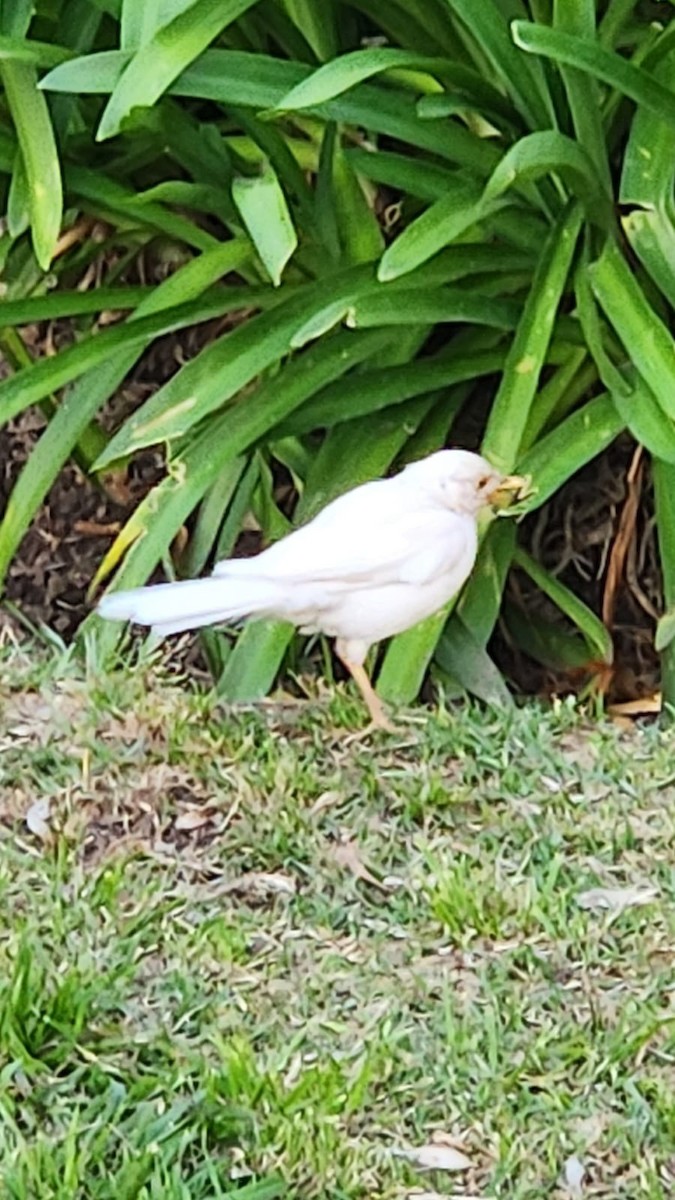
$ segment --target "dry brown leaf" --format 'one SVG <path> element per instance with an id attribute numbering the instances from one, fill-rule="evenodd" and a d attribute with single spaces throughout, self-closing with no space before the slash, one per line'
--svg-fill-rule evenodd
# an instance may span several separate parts
<path id="1" fill-rule="evenodd" d="M 660 713 L 662 709 L 662 696 L 659 691 L 651 695 L 628 701 L 610 705 L 607 710 L 610 716 L 617 717 L 635 717 Z"/>
<path id="2" fill-rule="evenodd" d="M 602 621 L 611 632 L 613 627 L 616 602 L 620 584 L 623 577 L 628 549 L 635 535 L 636 524 L 641 495 L 643 468 L 643 446 L 637 446 L 626 479 L 626 493 L 614 541 L 609 557 L 602 606 Z"/>
<path id="3" fill-rule="evenodd" d="M 205 808 L 188 808 L 180 813 L 176 819 L 174 825 L 175 831 L 180 831 L 189 832 L 203 827 L 209 823 L 212 818 L 212 810 Z"/>
<path id="4" fill-rule="evenodd" d="M 356 878 L 386 892 L 390 890 L 388 886 L 379 879 L 370 871 L 361 858 L 357 842 L 351 839 L 345 839 L 333 847 L 333 857 L 340 868 L 349 872 Z"/>
<path id="5" fill-rule="evenodd" d="M 433 1191 L 424 1191 L 420 1189 L 412 1189 L 406 1193 L 406 1200 L 482 1200 L 482 1198 L 475 1194 L 461 1193 L 440 1193 Z"/>
<path id="6" fill-rule="evenodd" d="M 640 906 L 651 903 L 658 895 L 658 889 L 650 884 L 621 887 L 599 887 L 590 889 L 578 894 L 576 898 L 578 905 L 582 908 L 592 910 L 620 911 L 626 908 Z"/>
<path id="7" fill-rule="evenodd" d="M 402 1158 L 414 1165 L 423 1169 L 445 1171 L 465 1171 L 471 1167 L 471 1160 L 461 1151 L 453 1145 L 442 1144 L 437 1141 L 412 1149 L 394 1148 L 392 1152 L 397 1157 Z"/>
<path id="8" fill-rule="evenodd" d="M 234 880 L 227 881 L 219 890 L 223 892 L 234 892 L 245 895 L 254 895 L 259 897 L 271 894 L 277 894 L 294 895 L 297 890 L 296 880 L 291 876 L 279 873 L 249 872 Z"/>
<path id="9" fill-rule="evenodd" d="M 48 797 L 43 797 L 32 804 L 27 811 L 25 815 L 25 820 L 28 830 L 44 842 L 48 842 L 51 838 L 53 832 L 49 823 L 51 802 Z"/>

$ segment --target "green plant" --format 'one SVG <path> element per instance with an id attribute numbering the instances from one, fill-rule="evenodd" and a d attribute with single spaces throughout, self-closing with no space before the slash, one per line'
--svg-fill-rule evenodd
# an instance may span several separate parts
<path id="1" fill-rule="evenodd" d="M 671 495 L 675 486 L 675 361 L 670 326 L 675 296 L 672 176 L 674 26 L 668 6 L 592 0 L 399 0 L 385 6 L 366 0 L 204 0 L 174 4 L 71 2 L 15 5 L 0 25 L 0 68 L 6 99 L 0 136 L 0 169 L 6 192 L 7 230 L 0 242 L 6 282 L 1 344 L 17 371 L 0 384 L 0 420 L 40 403 L 48 426 L 16 486 L 0 528 L 0 579 L 57 471 L 70 455 L 100 477 L 151 444 L 167 447 L 167 475 L 141 503 L 101 564 L 97 584 L 116 570 L 113 587 L 141 584 L 164 559 L 181 524 L 192 518 L 192 541 L 178 570 L 199 570 L 214 552 L 228 553 L 250 506 L 268 538 L 289 527 L 274 498 L 273 464 L 289 469 L 299 494 L 295 522 L 350 485 L 447 442 L 458 414 L 491 394 L 482 448 L 501 468 L 532 471 L 538 506 L 627 427 L 655 459 L 658 529 L 669 607 L 675 567 Z M 496 522 L 485 531 L 476 576 L 453 610 L 394 640 L 384 658 L 378 687 L 390 700 L 411 701 L 430 663 L 496 700 L 505 694 L 486 652 L 513 555 L 579 631 L 557 643 L 561 660 L 612 659 L 611 638 L 582 602 L 519 552 L 513 534 Z M 161 334 L 243 310 L 248 315 L 217 334 L 108 438 L 96 416 L 146 347 Z M 271 685 L 289 648 L 288 628 L 251 625 L 232 647 L 224 636 L 209 636 L 210 652 L 225 695 L 258 696 Z M 50 316 L 72 317 L 78 335 L 75 344 L 40 362 L 28 363 L 14 328 Z M 151 291 L 127 286 L 125 272 L 139 250 L 162 239 L 176 246 L 187 261 Z M 102 292 L 77 291 L 78 271 L 102 252 L 99 244 L 68 239 L 82 216 L 103 220 L 113 248 Z M 674 643 L 664 644 L 666 695 L 675 700 Z M 129 313 L 114 329 L 96 330 L 97 310 Z M 97 631 L 103 651 L 111 649 L 120 633 L 112 627 Z"/>

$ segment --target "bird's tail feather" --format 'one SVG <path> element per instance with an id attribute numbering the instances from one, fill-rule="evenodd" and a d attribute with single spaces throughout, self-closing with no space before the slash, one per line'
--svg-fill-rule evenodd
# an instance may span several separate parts
<path id="1" fill-rule="evenodd" d="M 151 627 L 162 636 L 221 622 L 239 620 L 257 613 L 263 613 L 274 606 L 278 590 L 272 582 L 262 579 L 239 579 L 230 581 L 220 577 L 175 582 L 111 593 L 103 597 L 98 606 L 98 613 L 106 619 L 131 621 Z"/>

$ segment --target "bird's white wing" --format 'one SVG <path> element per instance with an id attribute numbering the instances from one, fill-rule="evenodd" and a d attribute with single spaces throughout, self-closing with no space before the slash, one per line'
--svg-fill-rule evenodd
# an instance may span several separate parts
<path id="1" fill-rule="evenodd" d="M 295 531 L 255 558 L 246 560 L 246 573 L 292 584 L 324 583 L 351 588 L 381 586 L 395 582 L 423 583 L 465 559 L 470 541 L 476 537 L 474 519 L 429 506 L 411 506 L 411 493 L 391 487 L 395 479 L 366 485 L 341 497 L 326 508 L 309 524 Z M 239 570 L 236 560 L 217 563 L 214 574 L 226 575 Z"/>

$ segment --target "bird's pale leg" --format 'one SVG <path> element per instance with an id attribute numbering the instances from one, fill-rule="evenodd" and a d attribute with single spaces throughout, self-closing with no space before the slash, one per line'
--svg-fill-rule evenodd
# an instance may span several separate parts
<path id="1" fill-rule="evenodd" d="M 360 690 L 369 712 L 371 719 L 371 727 L 388 732 L 395 732 L 395 727 L 386 714 L 382 702 L 374 690 L 364 666 L 356 663 L 351 662 L 344 657 L 342 660 Z"/>

